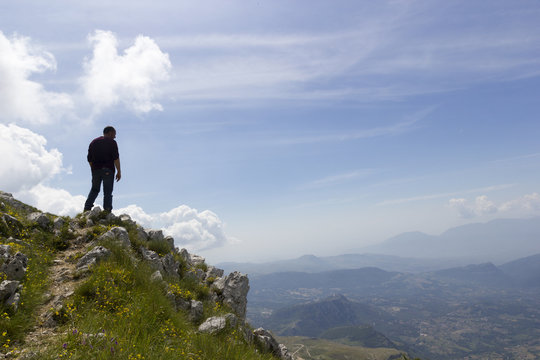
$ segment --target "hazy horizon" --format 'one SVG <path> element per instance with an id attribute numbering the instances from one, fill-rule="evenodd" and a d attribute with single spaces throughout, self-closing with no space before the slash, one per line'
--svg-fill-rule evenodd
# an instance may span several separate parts
<path id="1" fill-rule="evenodd" d="M 126 1 L 86 3 L 34 0 L 0 3 L 0 152 L 0 189 L 47 212 L 72 216 L 81 211 L 90 186 L 90 173 L 86 158 L 87 145 L 108 125 L 116 127 L 123 178 L 115 187 L 113 204 L 116 212 L 126 212 L 144 226 L 162 228 L 182 247 L 206 257 L 211 264 L 226 261 L 268 261 L 311 253 L 319 256 L 349 253 L 405 232 L 418 231 L 435 235 L 460 225 L 502 218 L 526 218 L 540 215 L 540 101 L 540 3 L 533 1 L 448 2 L 438 1 L 287 1 L 257 2 Z"/>

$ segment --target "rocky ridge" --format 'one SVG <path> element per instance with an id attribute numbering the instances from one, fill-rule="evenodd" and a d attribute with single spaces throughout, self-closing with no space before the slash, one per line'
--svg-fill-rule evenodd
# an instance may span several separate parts
<path id="1" fill-rule="evenodd" d="M 0 191 L 0 209 L 16 209 L 28 214 L 23 221 L 5 211 L 0 211 L 0 305 L 16 313 L 24 288 L 24 281 L 29 258 L 17 248 L 25 241 L 14 237 L 2 238 L 2 234 L 11 234 L 10 229 L 24 232 L 30 223 L 34 231 L 47 231 L 57 238 L 70 238 L 68 242 L 60 245 L 49 271 L 50 284 L 42 302 L 37 308 L 36 324 L 16 351 L 0 353 L 0 358 L 26 358 L 24 343 L 45 344 L 59 329 L 58 314 L 62 312 L 67 300 L 72 297 L 76 288 L 92 271 L 93 267 L 111 256 L 111 250 L 101 244 L 105 240 L 124 248 L 134 262 L 144 261 L 154 270 L 150 280 L 161 283 L 167 289 L 167 297 L 177 310 L 185 312 L 190 321 L 197 325 L 200 333 L 216 334 L 226 328 L 236 328 L 242 333 L 245 341 L 251 343 L 281 359 L 294 359 L 285 346 L 277 342 L 269 331 L 261 328 L 252 330 L 246 320 L 247 295 L 249 290 L 248 276 L 236 271 L 225 275 L 223 270 L 206 264 L 202 257 L 174 247 L 174 239 L 164 235 L 161 230 L 143 228 L 126 215 L 117 216 L 104 212 L 98 207 L 75 218 L 60 217 L 44 213 L 18 201 L 9 194 Z M 174 289 L 167 279 L 187 278 L 210 289 L 208 296 L 214 303 L 222 305 L 231 311 L 221 316 L 204 317 L 205 311 L 203 302 L 185 296 Z"/>

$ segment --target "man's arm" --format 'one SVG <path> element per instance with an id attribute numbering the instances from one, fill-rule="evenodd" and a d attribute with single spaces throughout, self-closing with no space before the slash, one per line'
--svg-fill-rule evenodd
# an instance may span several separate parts
<path id="1" fill-rule="evenodd" d="M 118 159 L 114 160 L 114 164 L 116 168 L 116 179 L 118 182 L 121 178 L 121 170 L 119 157 Z"/>

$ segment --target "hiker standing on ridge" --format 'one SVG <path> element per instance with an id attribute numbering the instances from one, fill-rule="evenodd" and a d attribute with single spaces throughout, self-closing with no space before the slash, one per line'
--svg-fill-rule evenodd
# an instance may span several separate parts
<path id="1" fill-rule="evenodd" d="M 121 173 L 118 147 L 115 140 L 116 134 L 116 130 L 111 126 L 106 126 L 103 131 L 103 136 L 94 139 L 89 145 L 87 159 L 91 168 L 92 174 L 92 186 L 84 206 L 84 211 L 88 211 L 92 209 L 94 202 L 100 192 L 101 183 L 103 183 L 103 189 L 104 197 L 103 204 L 104 210 L 110 212 L 112 209 L 112 194 L 116 169 L 116 179 L 118 182 L 121 178 Z"/>

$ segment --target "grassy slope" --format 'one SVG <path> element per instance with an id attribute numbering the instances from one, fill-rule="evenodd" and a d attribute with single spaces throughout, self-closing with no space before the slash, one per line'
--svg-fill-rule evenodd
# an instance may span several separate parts
<path id="1" fill-rule="evenodd" d="M 295 354 L 300 358 L 306 360 L 379 360 L 386 360 L 390 358 L 401 359 L 401 354 L 397 349 L 379 348 L 367 348 L 356 346 L 351 346 L 334 342 L 328 340 L 304 337 L 295 336 L 293 337 L 278 337 L 277 340 L 287 346 L 293 354 L 296 350 L 301 349 Z"/>
<path id="2" fill-rule="evenodd" d="M 26 215 L 36 209 L 24 206 L 13 206 L 3 201 L 0 211 L 16 218 L 23 224 L 22 228 L 10 226 L 0 228 L 0 244 L 9 244 L 30 257 L 27 273 L 23 281 L 23 290 L 19 310 L 0 306 L 0 355 L 13 351 L 15 359 L 22 349 L 26 359 L 257 359 L 274 359 L 271 354 L 262 354 L 252 345 L 246 342 L 240 329 L 228 329 L 217 335 L 201 334 L 197 332 L 197 325 L 190 322 L 184 312 L 176 311 L 165 295 L 167 284 L 149 281 L 153 270 L 138 258 L 135 252 L 110 243 L 96 244 L 105 246 L 112 250 L 113 255 L 93 268 L 91 272 L 78 287 L 73 295 L 66 299 L 62 308 L 54 314 L 58 324 L 53 335 L 40 345 L 39 350 L 23 340 L 37 325 L 36 309 L 44 302 L 44 295 L 51 283 L 47 273 L 53 261 L 68 245 L 71 240 L 68 231 L 62 231 L 61 237 L 53 236 L 52 232 L 44 231 L 26 221 Z M 185 279 L 178 280 L 166 279 L 173 290 L 184 297 L 204 301 L 205 317 L 222 314 L 230 310 L 210 300 L 208 287 Z M 87 237 L 94 238 L 115 224 L 88 229 Z M 9 236 L 22 240 L 24 244 L 8 241 Z M 132 237 L 133 248 L 138 245 Z M 120 224 L 129 229 L 129 224 Z"/>

